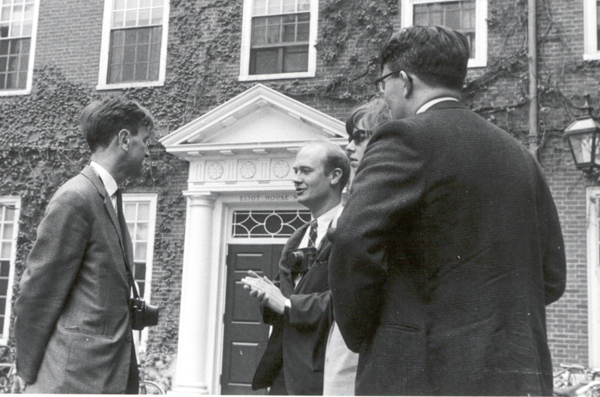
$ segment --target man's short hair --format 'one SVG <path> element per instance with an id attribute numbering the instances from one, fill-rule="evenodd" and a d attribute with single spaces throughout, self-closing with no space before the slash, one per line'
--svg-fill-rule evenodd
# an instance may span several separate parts
<path id="1" fill-rule="evenodd" d="M 406 28 L 391 37 L 381 53 L 380 57 L 382 70 L 386 64 L 391 71 L 404 70 L 414 73 L 428 84 L 439 85 L 454 89 L 461 89 L 467 73 L 467 66 L 469 58 L 469 44 L 467 38 L 461 33 L 442 26 L 415 26 Z"/>
<path id="2" fill-rule="evenodd" d="M 123 97 L 108 97 L 101 101 L 96 101 L 89 104 L 83 111 L 80 118 L 80 123 L 81 129 L 91 151 L 93 153 L 100 147 L 108 147 L 114 138 L 122 129 L 126 129 L 130 131 L 132 135 L 137 135 L 139 127 L 143 126 L 150 130 L 154 127 L 154 120 L 150 112 L 135 101 L 127 99 Z"/>
<path id="3" fill-rule="evenodd" d="M 340 191 L 346 186 L 350 176 L 350 163 L 345 152 L 336 144 L 325 140 L 318 140 L 307 143 L 304 147 L 312 145 L 320 146 L 326 149 L 326 157 L 324 160 L 324 171 L 327 175 L 337 168 L 341 169 L 342 173 L 339 183 Z"/>

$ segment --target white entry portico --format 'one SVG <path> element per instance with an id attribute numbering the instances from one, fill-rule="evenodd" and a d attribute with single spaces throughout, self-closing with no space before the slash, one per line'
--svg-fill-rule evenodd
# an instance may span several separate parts
<path id="1" fill-rule="evenodd" d="M 161 139 L 167 151 L 189 162 L 188 186 L 184 194 L 187 198 L 187 207 L 176 374 L 173 384 L 173 393 L 221 394 L 220 378 L 223 360 L 224 317 L 227 274 L 226 265 L 227 245 L 233 241 L 251 244 L 285 242 L 275 231 L 267 232 L 263 237 L 245 241 L 232 234 L 233 226 L 232 216 L 236 210 L 291 210 L 301 208 L 295 203 L 292 167 L 296 151 L 306 142 L 319 139 L 329 139 L 343 147 L 347 141 L 344 123 L 263 85 L 259 84 Z"/>

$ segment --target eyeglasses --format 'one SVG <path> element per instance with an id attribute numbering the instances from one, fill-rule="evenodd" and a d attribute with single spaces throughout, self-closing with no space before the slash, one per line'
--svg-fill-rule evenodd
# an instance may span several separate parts
<path id="1" fill-rule="evenodd" d="M 384 75 L 375 80 L 374 83 L 375 87 L 381 92 L 385 92 L 385 80 L 389 77 L 395 74 L 397 74 L 403 71 L 401 68 L 400 70 L 394 71 Z M 406 75 L 408 79 L 409 83 L 412 83 L 412 77 L 410 77 L 407 73 Z"/>
<path id="2" fill-rule="evenodd" d="M 349 143 L 354 142 L 355 145 L 360 145 L 361 143 L 367 139 L 369 139 L 372 134 L 372 131 L 367 130 L 357 129 L 348 137 L 348 141 Z"/>

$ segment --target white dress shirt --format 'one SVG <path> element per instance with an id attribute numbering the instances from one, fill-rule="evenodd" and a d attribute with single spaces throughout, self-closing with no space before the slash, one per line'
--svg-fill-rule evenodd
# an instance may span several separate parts
<path id="1" fill-rule="evenodd" d="M 116 212 L 117 210 L 117 206 L 116 193 L 118 186 L 115 180 L 109 172 L 104 168 L 93 160 L 90 164 L 94 169 L 100 178 L 103 183 L 105 188 L 111 200 Z"/>
<path id="2" fill-rule="evenodd" d="M 452 101 L 459 102 L 459 100 L 453 97 L 440 97 L 442 98 L 437 98 L 430 101 L 426 103 L 419 108 L 416 113 L 417 114 L 424 112 L 434 105 L 441 102 L 446 101 Z"/>

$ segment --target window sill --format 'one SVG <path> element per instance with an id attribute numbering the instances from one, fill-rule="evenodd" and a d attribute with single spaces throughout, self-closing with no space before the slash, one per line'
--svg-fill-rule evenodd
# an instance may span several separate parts
<path id="1" fill-rule="evenodd" d="M 30 89 L 24 89 L 20 90 L 0 90 L 0 96 L 17 96 L 28 95 L 32 92 L 31 91 Z"/>
<path id="2" fill-rule="evenodd" d="M 290 79 L 307 78 L 315 78 L 315 72 L 301 72 L 297 73 L 282 73 L 274 74 L 252 75 L 239 75 L 239 81 L 251 81 L 274 80 Z"/>
<path id="3" fill-rule="evenodd" d="M 153 82 L 149 81 L 147 82 L 132 82 L 128 83 L 108 84 L 99 84 L 96 86 L 96 90 L 108 90 L 127 89 L 131 88 L 152 87 L 163 86 L 165 81 L 155 81 Z"/>
<path id="4" fill-rule="evenodd" d="M 583 60 L 600 60 L 600 52 L 596 52 L 592 53 L 584 53 L 583 56 Z"/>

